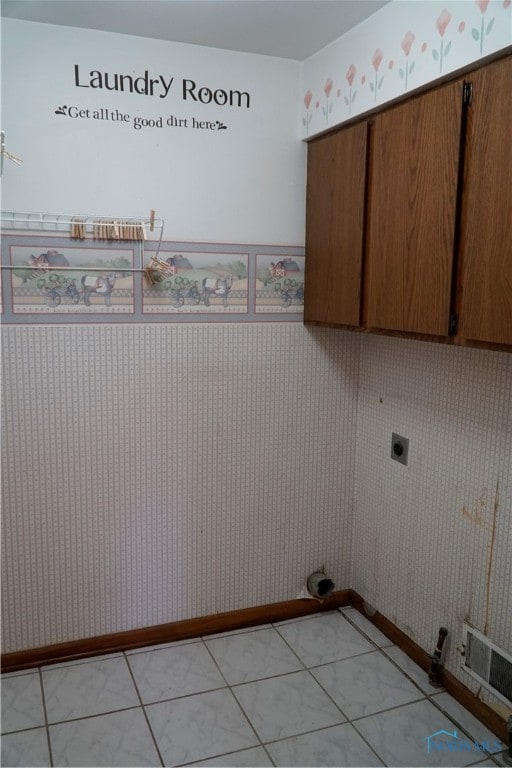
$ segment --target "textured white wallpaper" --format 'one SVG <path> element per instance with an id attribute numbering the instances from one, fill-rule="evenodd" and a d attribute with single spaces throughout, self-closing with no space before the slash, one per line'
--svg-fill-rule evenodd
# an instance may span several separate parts
<path id="1" fill-rule="evenodd" d="M 18 650 L 294 598 L 298 595 L 308 574 L 324 564 L 340 589 L 349 587 L 354 454 L 345 447 L 355 445 L 359 337 L 349 333 L 303 327 L 300 323 L 20 327 L 3 327 L 3 554 L 2 562 L 3 652 Z"/>
<path id="2" fill-rule="evenodd" d="M 472 678 L 459 670 L 460 658 L 455 649 L 460 640 L 463 619 L 489 634 L 494 642 L 511 652 L 512 640 L 512 354 L 453 347 L 398 339 L 364 336 L 361 343 L 357 454 L 355 478 L 355 510 L 351 584 L 353 588 L 429 652 L 433 651 L 439 627 L 444 624 L 450 631 L 446 645 L 446 664 L 468 686 Z M 390 459 L 392 431 L 409 438 L 409 463 L 406 467 Z"/>
<path id="3" fill-rule="evenodd" d="M 441 624 L 448 626 L 447 667 L 475 690 L 472 680 L 459 670 L 456 650 L 462 622 L 466 618 L 506 650 L 512 648 L 512 355 L 325 329 L 308 329 L 297 323 L 9 327 L 3 327 L 3 652 L 7 652 L 298 597 L 308 573 L 324 564 L 340 589 L 351 587 L 430 652 Z M 392 431 L 410 438 L 408 467 L 390 459 Z"/>

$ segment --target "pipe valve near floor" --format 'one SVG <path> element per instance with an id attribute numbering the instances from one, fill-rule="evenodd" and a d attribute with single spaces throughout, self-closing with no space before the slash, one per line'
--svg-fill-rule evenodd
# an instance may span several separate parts
<path id="1" fill-rule="evenodd" d="M 447 629 L 443 627 L 440 627 L 436 648 L 431 656 L 431 666 L 428 675 L 430 684 L 435 687 L 440 687 L 441 683 L 440 679 L 442 670 L 441 659 L 442 651 L 444 642 L 448 633 Z"/>

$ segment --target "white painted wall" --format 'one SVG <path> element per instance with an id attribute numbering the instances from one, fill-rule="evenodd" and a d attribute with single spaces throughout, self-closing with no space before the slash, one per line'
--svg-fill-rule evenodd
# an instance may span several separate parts
<path id="1" fill-rule="evenodd" d="M 7 163 L 3 180 L 2 209 L 126 216 L 148 215 L 151 207 L 166 220 L 166 239 L 300 245 L 304 238 L 305 174 L 305 147 L 297 140 L 296 119 L 298 63 L 288 60 L 115 34 L 5 19 L 2 23 L 2 124 L 10 150 L 24 159 L 21 168 Z M 90 82 L 89 72 L 94 71 L 143 76 L 147 69 L 151 78 L 175 78 L 167 98 L 81 86 Z M 250 93 L 250 108 L 199 103 L 182 97 L 182 79 L 192 80 L 199 86 Z M 55 115 L 55 110 L 63 106 L 90 110 L 89 115 L 102 108 L 131 116 L 127 123 Z M 190 127 L 193 120 L 225 123 L 226 130 L 202 130 Z M 134 117 L 162 120 L 163 127 L 134 129 Z M 187 127 L 171 127 L 164 124 L 171 116 L 187 121 Z M 79 66 L 79 88 L 75 83 L 75 65 Z"/>

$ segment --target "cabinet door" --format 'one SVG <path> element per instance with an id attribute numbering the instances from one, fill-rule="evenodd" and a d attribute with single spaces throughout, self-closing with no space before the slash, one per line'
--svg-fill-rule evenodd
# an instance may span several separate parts
<path id="1" fill-rule="evenodd" d="M 464 188 L 463 186 L 460 261 L 462 287 L 460 311 L 460 332 L 462 337 L 472 340 L 512 344 L 512 145 L 510 134 L 512 123 L 512 59 L 508 58 L 473 73 L 468 78 L 473 87 L 472 102 L 468 109 L 468 115 Z"/>
<path id="2" fill-rule="evenodd" d="M 453 254 L 456 214 L 462 104 L 462 81 L 457 81 L 393 108 L 377 116 L 372 129 L 365 314 L 367 327 L 438 335 L 448 335 L 451 303 Z"/>
<path id="3" fill-rule="evenodd" d="M 308 147 L 308 167 L 306 233 L 305 320 L 311 321 L 358 326 L 360 322 L 360 303 L 363 242 L 367 125 L 361 123 L 313 142 Z"/>

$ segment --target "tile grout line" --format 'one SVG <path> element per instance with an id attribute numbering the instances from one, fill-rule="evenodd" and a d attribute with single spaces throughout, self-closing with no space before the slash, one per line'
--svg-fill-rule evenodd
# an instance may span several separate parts
<path id="1" fill-rule="evenodd" d="M 382 757 L 359 730 L 355 728 L 354 724 L 351 720 L 347 718 L 347 722 L 353 728 L 363 741 L 368 747 L 382 763 L 385 767 L 386 763 L 384 757 Z M 320 686 L 325 692 L 328 695 L 327 693 L 320 683 L 317 681 Z"/>
<path id="2" fill-rule="evenodd" d="M 345 722 L 350 722 L 348 718 L 345 714 L 342 709 L 327 692 L 316 678 L 312 674 L 310 669 L 288 642 L 286 638 L 279 631 L 278 627 L 274 626 L 279 635 L 288 647 L 301 663 L 304 667 L 304 670 L 308 672 L 313 680 L 318 684 L 321 689 L 327 696 L 341 713 L 345 720 Z M 363 739 L 378 758 L 381 761 L 380 757 L 367 742 Z M 333 663 L 334 662 L 327 662 L 326 664 Z M 357 654 L 361 656 L 366 654 Z M 372 651 L 368 651 L 367 653 L 374 652 Z M 297 735 L 303 735 L 302 733 Z"/>
<path id="3" fill-rule="evenodd" d="M 327 692 L 319 682 L 312 674 L 310 670 L 303 661 L 289 644 L 286 639 L 279 631 L 276 626 L 274 627 L 279 634 L 282 638 L 285 643 L 296 656 L 303 665 L 304 665 L 305 669 L 320 687 L 323 692 L 324 692 L 337 708 L 345 718 L 347 723 L 351 724 L 349 720 L 343 711 Z M 385 765 L 384 760 L 380 756 L 359 732 L 360 731 L 355 731 L 360 735 L 363 740 L 380 761 Z M 334 727 L 333 725 L 328 727 Z M 301 735 L 306 735 L 304 734 L 298 734 Z"/>
<path id="4" fill-rule="evenodd" d="M 507 768 L 504 763 L 500 763 L 496 760 L 496 756 L 486 754 L 483 751 L 478 759 L 475 762 L 467 764 L 466 768 L 476 768 L 474 767 L 479 766 L 484 762 L 489 761 L 499 768 Z"/>
<path id="5" fill-rule="evenodd" d="M 38 673 L 41 690 L 42 701 L 43 711 L 45 723 L 45 728 L 48 746 L 49 754 L 49 760 L 50 766 L 54 766 L 53 754 L 49 730 L 49 726 L 44 687 L 41 668 L 38 666 Z"/>
<path id="6" fill-rule="evenodd" d="M 459 721 L 457 720 L 437 703 L 433 699 L 437 694 L 433 694 L 432 697 L 429 697 L 429 701 L 444 715 L 460 729 L 466 736 L 474 742 L 479 743 L 478 739 L 473 736 L 465 727 L 461 725 Z M 499 752 L 495 753 L 491 753 L 484 749 L 480 753 L 486 758 L 493 758 L 494 754 L 500 754 Z M 501 741 L 496 735 L 495 738 L 496 741 Z"/>
<path id="7" fill-rule="evenodd" d="M 40 668 L 37 666 L 25 669 L 9 672 L 2 673 L 0 676 L 1 681 L 12 678 L 16 677 L 20 677 L 24 675 L 30 674 L 34 674 Z"/>
<path id="8" fill-rule="evenodd" d="M 357 727 L 357 723 L 365 719 L 378 716 L 384 713 L 389 713 L 396 709 L 401 709 L 411 705 L 419 703 L 423 700 L 429 702 L 430 700 L 428 696 L 424 695 L 422 699 L 420 699 L 383 710 L 377 712 L 370 715 L 366 715 L 356 718 L 350 722 L 356 728 L 358 733 L 364 738 Z M 452 716 L 451 716 L 440 707 L 436 705 L 436 708 L 465 734 L 469 738 L 474 740 L 472 736 L 454 720 Z M 486 751 L 481 751 L 482 758 L 475 762 L 480 762 L 485 759 L 494 758 L 492 754 L 487 753 Z M 379 759 L 384 759 L 379 756 Z M 470 765 L 476 765 L 474 763 Z"/>
<path id="9" fill-rule="evenodd" d="M 165 762 L 162 757 L 157 741 L 150 723 L 149 718 L 147 713 L 140 693 L 137 685 L 135 679 L 133 672 L 130 666 L 128 658 L 123 651 L 123 657 L 125 661 L 128 668 L 129 674 L 131 678 L 135 688 L 137 696 L 139 700 L 143 715 L 145 719 L 159 759 L 161 768 L 165 767 Z"/>
<path id="10" fill-rule="evenodd" d="M 428 700 L 425 696 L 421 696 L 423 697 L 417 699 L 400 704 L 389 707 L 370 714 L 367 714 L 353 718 L 350 722 L 352 723 L 356 723 L 367 718 L 374 717 L 410 706 L 414 704 L 417 704 L 424 700 Z"/>
<path id="11" fill-rule="evenodd" d="M 399 647 L 394 644 L 387 646 L 378 646 L 375 641 L 370 638 L 358 625 L 350 620 L 350 618 L 342 614 L 352 626 L 356 629 L 366 638 L 375 645 L 376 649 L 402 673 L 420 692 L 423 697 L 429 698 L 445 691 L 445 688 L 440 688 L 434 693 L 430 693 L 424 690 L 419 684 L 407 671 L 403 669 L 395 659 L 391 657 L 385 652 L 384 648 Z M 341 614 L 343 609 L 338 609 Z"/>
<path id="12" fill-rule="evenodd" d="M 143 706 L 152 706 L 163 703 L 168 703 L 174 701 L 179 701 L 190 698 L 205 693 L 211 693 L 220 691 L 225 690 L 228 686 L 224 685 L 213 688 L 207 688 L 203 690 L 197 691 L 190 693 L 182 694 L 152 701 L 148 701 L 143 704 Z"/>
<path id="13" fill-rule="evenodd" d="M 337 723 L 333 725 L 323 726 L 289 736 L 269 740 L 266 744 L 275 744 L 286 741 L 290 739 L 317 733 L 335 728 L 341 727 L 347 725 L 352 725 L 352 723 L 348 720 L 342 723 Z M 378 759 L 382 761 L 382 759 L 375 751 L 370 745 L 368 745 L 370 748 L 378 758 Z M 359 736 L 359 731 L 356 731 Z M 366 741 L 363 736 L 363 741 Z"/>
<path id="14" fill-rule="evenodd" d="M 380 711 L 372 714 L 357 718 L 353 721 L 349 721 L 352 726 L 367 745 L 374 753 L 383 764 L 384 766 L 388 766 L 387 765 L 386 759 L 378 753 L 374 747 L 370 744 L 365 736 L 357 727 L 356 723 L 361 720 L 378 715 L 384 712 L 389 712 L 394 710 L 392 709 L 399 709 L 410 705 L 422 700 L 420 699 L 412 702 L 408 702 L 399 706 Z"/>
<path id="15" fill-rule="evenodd" d="M 209 640 L 221 639 L 230 636 L 234 636 L 241 635 L 252 632 L 262 631 L 271 627 L 273 625 L 267 622 L 266 623 L 249 627 L 233 630 L 227 630 L 226 632 L 214 633 L 210 635 L 202 635 L 197 638 L 205 642 Z"/>
<path id="16" fill-rule="evenodd" d="M 371 751 L 383 762 L 385 762 L 359 731 L 355 725 L 358 721 L 387 712 L 406 707 L 415 702 L 408 702 L 373 713 L 369 715 L 364 715 L 350 720 L 345 714 L 342 709 L 314 676 L 310 670 L 326 666 L 336 662 L 327 662 L 309 667 L 304 662 L 289 644 L 285 637 L 281 633 L 278 626 L 271 624 L 267 624 L 263 627 L 255 626 L 257 627 L 248 628 L 247 632 L 253 632 L 270 627 L 274 629 L 294 656 L 298 659 L 303 668 L 299 670 L 295 670 L 281 674 L 272 675 L 269 677 L 237 683 L 230 685 L 219 666 L 215 658 L 207 645 L 206 640 L 210 639 L 214 640 L 218 638 L 208 636 L 192 639 L 191 642 L 202 642 L 205 646 L 208 652 L 226 685 L 221 688 L 211 689 L 209 690 L 225 690 L 226 688 L 230 691 L 247 721 L 256 738 L 273 765 L 275 764 L 267 750 L 265 745 L 258 735 L 245 711 L 236 697 L 233 689 L 240 686 L 255 682 L 259 682 L 274 678 L 287 676 L 304 671 L 308 672 L 310 676 L 317 684 L 323 692 L 332 702 L 336 708 L 346 719 L 346 723 L 352 725 Z M 400 666 L 396 660 L 388 655 L 385 650 L 388 646 L 383 647 L 378 646 L 376 642 L 366 635 L 362 629 L 354 623 L 338 609 L 337 612 L 344 619 L 366 640 L 373 646 L 373 648 L 360 654 L 353 656 L 346 657 L 346 660 L 379 651 L 384 658 L 391 662 L 396 669 L 410 682 L 412 682 L 420 695 L 416 702 L 424 700 L 428 701 L 462 732 L 471 740 L 477 741 L 466 728 L 460 725 L 458 721 L 438 704 L 435 698 L 446 691 L 442 688 L 430 693 L 425 692 L 413 678 Z M 124 651 L 118 656 L 122 655 L 125 659 L 143 712 L 147 723 L 159 758 L 162 766 L 166 765 L 163 760 L 146 712 L 145 707 L 134 677 L 129 661 L 129 656 Z M 46 734 L 48 744 L 50 764 L 54 765 L 49 729 L 48 715 L 45 698 L 43 679 L 42 675 L 43 671 L 41 667 L 37 667 L 37 671 L 39 675 Z M 103 715 L 110 714 L 114 712 L 120 712 L 138 708 L 138 706 L 133 707 L 127 707 L 109 712 L 96 714 L 57 722 L 51 725 L 74 722 L 85 719 L 89 719 Z M 287 740 L 289 738 L 300 736 L 338 726 L 344 723 L 339 723 L 332 726 L 326 726 L 297 734 L 283 739 L 276 739 L 268 742 L 268 744 Z M 494 763 L 499 766 L 496 758 L 499 753 L 491 753 L 484 749 L 480 753 L 480 760 L 475 761 L 474 765 L 482 760 L 490 760 Z M 163 701 L 172 701 L 178 699 L 196 695 L 204 691 L 171 698 Z M 32 728 L 27 728 L 7 733 L 18 733 L 26 731 L 35 730 L 42 726 L 35 726 Z M 158 649 L 158 645 L 166 645 L 158 643 L 156 648 L 154 647 L 150 650 L 140 649 L 140 652 L 151 652 Z M 96 660 L 92 658 L 87 660 L 77 660 L 76 664 L 81 664 Z M 228 753 L 223 753 L 217 756 L 221 757 L 225 754 L 234 754 L 242 750 L 234 750 Z M 222 634 L 221 638 L 233 636 L 230 632 Z M 243 632 L 235 632 L 241 635 L 246 634 Z M 189 765 L 192 763 L 185 763 L 181 765 Z M 251 747 L 246 747 L 242 749 L 251 749 Z M 336 661 L 343 661 L 343 658 Z M 156 704 L 160 702 L 152 702 Z"/>
<path id="17" fill-rule="evenodd" d="M 312 678 L 320 687 L 327 697 L 331 700 L 334 705 L 341 713 L 347 723 L 350 721 L 340 706 L 334 700 L 312 673 L 311 670 L 317 668 L 314 666 L 308 666 L 300 657 L 288 642 L 286 638 L 282 635 L 276 627 L 274 627 L 288 647 L 295 655 L 304 666 L 305 671 L 309 673 Z M 335 662 L 329 661 L 324 664 L 318 664 L 319 667 L 336 663 L 336 661 L 344 661 L 344 659 L 337 659 Z M 367 651 L 360 654 L 356 654 L 356 656 L 363 656 L 367 653 L 373 653 L 373 651 Z M 346 658 L 356 658 L 353 656 L 349 656 Z M 335 611 L 339 613 L 339 608 Z"/>
<path id="18" fill-rule="evenodd" d="M 262 741 L 244 709 L 234 693 L 231 686 L 228 682 L 214 656 L 207 644 L 203 639 L 202 641 L 208 653 L 212 659 L 219 672 L 226 684 L 237 705 L 246 719 L 257 740 L 274 767 L 275 764 Z"/>
<path id="19" fill-rule="evenodd" d="M 84 715 L 79 717 L 75 717 L 65 720 L 60 720 L 48 723 L 48 727 L 52 727 L 58 725 L 64 725 L 70 723 L 75 723 L 84 720 L 88 720 L 112 714 L 138 709 L 140 705 L 133 705 L 121 709 L 109 710 L 93 714 Z M 34 730 L 39 727 L 44 727 L 42 726 L 35 726 L 30 728 L 17 730 L 18 731 L 10 731 L 2 734 L 2 736 L 14 733 L 19 733 L 26 730 Z"/>
<path id="20" fill-rule="evenodd" d="M 311 668 L 316 668 L 314 667 L 309 668 L 305 665 L 307 670 L 311 676 L 346 719 L 346 722 L 351 724 L 354 728 L 352 721 L 345 714 L 343 710 L 334 700 L 317 679 L 311 674 Z M 355 730 L 369 748 L 384 765 L 386 765 L 384 758 L 376 751 L 359 730 L 355 728 Z M 374 648 L 373 650 L 347 657 L 347 659 L 355 658 L 364 655 L 375 652 Z M 348 622 L 362 637 L 366 638 L 359 627 L 355 627 L 350 621 Z M 341 609 L 336 609 L 339 615 L 348 621 L 345 616 L 341 613 Z M 288 643 L 285 637 L 283 637 L 284 642 L 288 645 L 293 652 L 295 652 Z M 326 666 L 331 663 L 337 663 L 335 662 L 327 662 L 326 664 L 317 666 Z M 296 654 L 300 661 L 305 664 L 299 656 Z M 377 648 L 383 655 L 383 651 L 378 647 Z M 372 640 L 372 645 L 376 645 Z M 342 661 L 346 659 L 341 659 L 337 661 Z"/>
<path id="21" fill-rule="evenodd" d="M 182 640 L 157 643 L 150 644 L 152 645 L 129 648 L 121 652 L 128 657 L 145 653 L 150 653 L 159 650 L 164 650 L 189 645 L 198 642 L 198 638 L 191 638 Z"/>
<path id="22" fill-rule="evenodd" d="M 50 671 L 54 669 L 59 669 L 81 665 L 88 663 L 93 663 L 101 661 L 108 660 L 115 658 L 121 658 L 123 652 L 116 652 L 114 653 L 98 654 L 98 655 L 80 659 L 74 659 L 67 661 L 56 662 L 55 664 L 48 663 L 42 664 L 37 668 L 43 671 Z M 33 671 L 31 668 L 29 671 Z"/>
<path id="23" fill-rule="evenodd" d="M 298 673 L 299 672 L 308 672 L 313 680 L 318 684 L 321 689 L 332 702 L 345 719 L 345 723 L 338 723 L 330 726 L 326 726 L 316 729 L 301 732 L 290 737 L 286 737 L 282 739 L 277 739 L 266 742 L 269 744 L 287 740 L 296 737 L 313 733 L 346 724 L 352 725 L 351 721 L 346 716 L 340 706 L 336 703 L 319 682 L 315 679 L 310 670 L 298 654 L 291 646 L 279 630 L 279 626 L 272 624 L 272 628 L 277 632 L 285 644 L 298 660 L 304 669 L 301 670 L 297 670 L 279 675 L 273 675 L 269 677 L 249 681 L 237 684 L 229 687 L 236 687 L 255 682 L 260 682 L 277 677 L 283 677 Z M 385 765 L 385 761 L 366 740 L 364 736 L 356 729 L 354 729 L 378 760 Z M 374 649 L 360 654 L 356 654 L 357 657 L 369 653 L 373 653 Z M 265 744 L 262 742 L 264 748 L 272 763 L 275 764 L 272 758 L 265 748 Z M 328 662 L 324 665 L 317 665 L 320 666 L 325 666 L 328 664 L 334 662 Z M 359 628 L 355 627 L 358 632 L 362 634 Z M 296 622 L 291 621 L 283 626 Z M 307 618 L 317 618 L 315 616 Z M 355 657 L 347 657 L 351 659 Z M 377 650 L 381 650 L 378 647 Z"/>
<path id="24" fill-rule="evenodd" d="M 276 629 L 283 640 L 290 649 L 304 666 L 305 670 L 309 673 L 310 677 L 319 685 L 321 689 L 328 697 L 336 707 L 340 711 L 346 722 L 350 722 L 348 718 L 345 714 L 342 709 L 327 692 L 311 673 L 310 668 L 306 664 L 295 651 L 292 647 L 288 642 L 286 638 L 281 634 L 277 628 Z M 333 663 L 334 662 L 327 662 L 326 664 Z"/>
<path id="25" fill-rule="evenodd" d="M 419 694 L 419 698 L 411 702 L 380 710 L 369 715 L 364 715 L 350 720 L 345 714 L 342 708 L 336 703 L 318 680 L 312 675 L 311 670 L 336 662 L 327 662 L 309 667 L 305 663 L 291 646 L 279 630 L 279 626 L 272 624 L 268 625 L 277 632 L 289 649 L 303 666 L 303 670 L 295 670 L 281 674 L 233 684 L 228 683 L 205 641 L 209 639 L 219 639 L 218 637 L 210 638 L 208 636 L 197 638 L 204 643 L 222 677 L 226 682 L 227 687 L 231 690 L 239 686 L 271 679 L 274 677 L 283 677 L 291 675 L 301 671 L 307 671 L 327 696 L 346 719 L 346 723 L 356 722 L 365 718 L 377 715 L 407 706 L 411 704 L 425 699 L 430 701 L 432 697 L 444 692 L 444 689 L 429 694 L 423 690 L 413 678 L 392 658 L 385 653 L 384 648 L 394 647 L 393 645 L 381 647 L 356 624 L 338 608 L 334 610 L 344 619 L 366 640 L 372 644 L 372 650 L 366 651 L 335 661 L 343 661 L 361 656 L 378 651 L 386 659 L 392 663 L 395 668 L 415 686 Z M 475 740 L 473 736 L 447 713 L 441 706 L 436 703 L 435 706 L 440 711 L 466 735 L 471 739 Z M 375 751 L 358 730 L 357 732 L 376 756 L 381 760 L 383 759 Z M 492 759 L 493 754 L 482 750 L 482 754 Z M 220 639 L 233 636 L 228 632 L 222 634 Z M 298 618 L 297 622 L 291 620 L 287 622 L 283 626 L 290 624 L 297 623 L 302 620 Z M 265 745 L 261 740 L 256 732 L 254 733 L 260 742 L 261 746 L 265 749 Z M 248 628 L 248 631 L 258 631 L 259 627 Z M 317 728 L 312 731 L 305 731 L 304 734 L 316 732 Z M 246 718 L 249 719 L 242 707 L 241 708 Z M 317 616 L 306 617 L 307 619 L 317 618 Z M 186 698 L 187 696 L 179 696 L 173 698 Z M 253 724 L 249 723 L 254 732 Z M 237 632 L 236 634 L 244 634 L 244 632 Z M 171 701 L 175 699 L 167 699 L 164 701 Z M 209 690 L 223 690 L 221 688 Z M 238 701 L 235 696 L 237 703 L 241 706 Z M 264 628 L 269 628 L 266 624 Z"/>
<path id="26" fill-rule="evenodd" d="M 239 686 L 256 682 L 260 682 L 277 677 L 283 677 L 298 673 L 299 672 L 309 672 L 312 678 L 320 687 L 327 697 L 331 700 L 334 705 L 341 713 L 345 719 L 345 723 L 350 723 L 350 722 L 341 708 L 332 698 L 318 681 L 314 677 L 305 663 L 291 646 L 279 630 L 279 626 L 285 626 L 297 622 L 291 621 L 277 625 L 273 624 L 270 625 L 278 634 L 288 648 L 297 659 L 302 666 L 302 669 L 276 675 L 272 675 L 265 678 L 260 678 L 235 684 L 229 688 L 235 688 Z M 339 723 L 332 726 L 326 726 L 318 729 L 314 729 L 302 732 L 291 737 L 286 737 L 283 739 L 272 740 L 266 743 L 273 743 L 286 740 L 298 736 L 305 735 L 339 725 L 343 725 L 344 723 Z M 383 762 L 382 758 L 380 757 L 362 735 L 357 731 L 358 734 L 381 762 Z M 349 658 L 353 658 L 357 656 L 373 653 L 375 649 L 363 652 L 362 654 L 357 654 L 353 657 L 346 657 Z M 304 617 L 304 619 L 309 618 L 317 618 L 317 615 L 309 617 Z M 326 662 L 325 664 L 317 666 L 326 666 L 332 662 Z M 265 750 L 269 756 L 271 762 L 274 762 L 268 752 Z M 359 627 L 354 628 L 361 634 Z M 262 741 L 262 745 L 265 749 L 265 745 Z M 336 608 L 336 612 L 340 611 Z M 381 650 L 378 647 L 377 650 Z"/>
<path id="27" fill-rule="evenodd" d="M 379 648 L 384 657 L 390 661 L 406 678 L 416 686 L 424 698 L 431 703 L 462 731 L 467 736 L 474 741 L 478 741 L 466 729 L 435 701 L 435 697 L 448 692 L 442 687 L 441 687 L 433 692 L 428 692 L 421 688 L 417 681 L 412 678 L 399 664 L 395 659 L 389 656 L 385 653 L 384 648 Z M 493 754 L 483 750 L 482 754 L 492 758 Z M 386 648 L 399 646 L 392 645 L 394 646 L 385 646 Z"/>
<path id="28" fill-rule="evenodd" d="M 381 646 L 368 634 L 355 622 L 348 616 L 343 613 L 343 609 L 339 608 L 341 609 L 337 609 L 346 621 L 355 629 L 369 642 L 378 650 L 385 654 L 385 648 L 398 647 L 396 644 L 389 640 L 389 645 L 385 645 Z"/>
<path id="29" fill-rule="evenodd" d="M 25 732 L 32 731 L 45 727 L 45 723 L 35 726 L 31 726 L 27 728 L 22 728 L 13 730 L 5 731 L 0 734 L 0 739 L 5 736 L 13 735 Z"/>
<path id="30" fill-rule="evenodd" d="M 303 660 L 288 642 L 287 640 L 280 631 L 278 626 L 272 625 L 274 629 L 279 635 L 279 636 L 283 641 L 289 649 L 295 656 L 302 665 L 305 670 L 309 669 L 306 664 Z M 281 626 L 286 626 L 285 624 Z"/>
<path id="31" fill-rule="evenodd" d="M 264 682 L 265 680 L 269 680 L 275 677 L 285 677 L 293 675 L 302 672 L 307 671 L 307 668 L 299 658 L 300 663 L 303 665 L 303 669 L 298 669 L 267 676 L 266 677 L 256 678 L 253 679 L 231 684 L 227 683 L 230 688 L 236 688 L 241 686 L 259 682 Z M 289 649 L 296 655 L 292 648 Z"/>
<path id="32" fill-rule="evenodd" d="M 440 688 L 433 693 L 424 690 L 416 680 L 405 670 L 404 670 L 396 660 L 386 654 L 382 651 L 386 658 L 411 682 L 415 685 L 422 694 L 424 696 L 429 699 L 433 696 L 435 696 L 441 693 L 446 692 L 444 688 Z M 422 672 L 421 667 L 419 668 Z"/>
<path id="33" fill-rule="evenodd" d="M 365 650 L 360 653 L 356 653 L 350 656 L 323 663 L 316 665 L 310 665 L 313 666 L 320 666 L 344 660 L 344 658 L 352 658 L 372 652 L 375 650 L 381 650 L 374 641 L 366 637 L 359 627 L 356 626 L 351 622 L 342 614 L 341 609 L 335 609 L 331 614 L 336 614 L 347 621 L 363 638 L 364 640 L 368 640 L 375 647 L 370 650 Z M 305 662 L 301 659 L 282 634 L 277 625 L 272 625 L 292 651 L 306 668 L 309 669 Z M 318 618 L 318 614 L 307 618 Z M 332 612 L 328 612 L 327 614 L 321 614 L 319 616 L 328 615 Z M 283 627 L 288 625 L 279 625 Z"/>
<path id="34" fill-rule="evenodd" d="M 308 671 L 315 682 L 319 685 L 321 689 L 331 700 L 339 710 L 346 719 L 346 723 L 351 725 L 356 731 L 369 748 L 384 765 L 386 764 L 384 759 L 379 755 L 375 749 L 358 730 L 354 728 L 352 721 L 347 717 L 342 709 L 335 701 L 325 689 L 319 681 L 314 677 L 309 668 Z"/>
<path id="35" fill-rule="evenodd" d="M 349 661 L 353 659 L 359 659 L 363 656 L 374 654 L 376 651 L 375 649 L 371 649 L 371 650 L 360 653 L 346 657 L 339 658 L 332 661 L 319 663 L 320 664 L 313 664 L 306 669 L 314 670 L 323 668 L 328 666 L 332 664 L 337 664 L 345 661 Z"/>
<path id="36" fill-rule="evenodd" d="M 271 625 L 276 628 L 279 626 L 286 626 L 292 624 L 315 619 L 325 616 L 332 615 L 338 611 L 338 608 L 334 608 L 326 611 L 320 611 L 315 613 L 304 615 L 289 619 L 281 620 L 283 621 L 272 622 Z"/>

